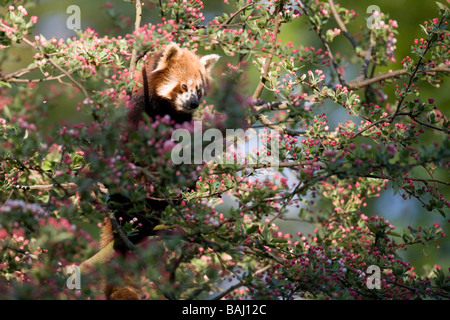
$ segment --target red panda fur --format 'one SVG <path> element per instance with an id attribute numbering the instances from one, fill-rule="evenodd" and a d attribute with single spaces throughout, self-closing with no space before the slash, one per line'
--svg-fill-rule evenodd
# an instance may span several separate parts
<path id="1" fill-rule="evenodd" d="M 144 112 L 152 119 L 158 116 L 169 115 L 175 123 L 182 123 L 192 120 L 192 114 L 206 94 L 211 84 L 211 77 L 210 72 L 220 56 L 213 54 L 201 57 L 190 51 L 171 42 L 162 50 L 154 52 L 147 56 L 142 69 L 135 71 L 135 84 L 131 96 L 131 105 L 128 115 L 129 121 L 134 129 L 142 121 Z M 113 300 L 120 299 L 141 299 L 140 292 L 128 278 L 124 286 L 116 286 L 106 285 L 105 290 L 106 297 Z M 114 233 L 112 224 L 109 219 L 105 219 L 105 224 L 102 231 L 100 247 L 105 247 L 112 241 L 117 241 Z M 151 234 L 154 226 L 154 221 L 148 221 L 137 241 Z M 160 208 L 156 208 L 157 211 L 163 209 L 164 205 Z M 151 207 L 162 206 L 157 204 Z"/>
<path id="2" fill-rule="evenodd" d="M 132 94 L 132 102 L 135 104 L 129 114 L 130 121 L 135 125 L 142 119 L 142 115 L 144 111 L 151 117 L 168 115 L 177 123 L 182 123 L 191 120 L 193 111 L 198 107 L 199 100 L 204 96 L 210 87 L 211 81 L 210 72 L 220 56 L 213 54 L 201 57 L 190 51 L 185 48 L 181 49 L 177 45 L 172 43 L 163 50 L 155 52 L 148 56 L 144 64 L 143 68 L 135 73 L 135 78 L 136 84 L 133 89 Z M 182 96 L 191 97 L 198 102 L 191 108 L 181 106 L 177 102 Z"/>

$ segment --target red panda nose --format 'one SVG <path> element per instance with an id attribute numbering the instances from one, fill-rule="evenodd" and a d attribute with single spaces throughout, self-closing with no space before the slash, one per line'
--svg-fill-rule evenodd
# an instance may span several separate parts
<path id="1" fill-rule="evenodd" d="M 190 100 L 189 100 L 187 105 L 188 109 L 194 110 L 195 109 L 199 107 L 199 102 L 197 96 L 192 96 Z"/>

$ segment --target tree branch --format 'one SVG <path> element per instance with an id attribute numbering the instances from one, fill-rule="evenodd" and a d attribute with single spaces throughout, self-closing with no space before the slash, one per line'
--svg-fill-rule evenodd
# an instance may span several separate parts
<path id="1" fill-rule="evenodd" d="M 255 100 L 259 99 L 265 84 L 267 75 L 269 71 L 272 60 L 275 52 L 278 36 L 279 30 L 281 23 L 281 17 L 280 13 L 282 10 L 284 5 L 284 1 L 280 1 L 275 11 L 276 18 L 275 23 L 274 32 L 273 30 L 274 37 L 273 44 L 266 59 L 265 63 L 263 67 L 263 74 L 259 83 L 252 96 L 253 99 Z"/>
<path id="2" fill-rule="evenodd" d="M 341 19 L 337 11 L 333 0 L 328 0 L 332 14 L 337 23 L 339 27 L 343 32 L 345 36 L 350 42 L 354 48 L 360 47 L 359 46 L 357 42 L 347 29 L 345 24 Z M 365 54 L 362 50 L 359 54 L 362 58 L 366 55 Z"/>
<path id="3" fill-rule="evenodd" d="M 315 22 L 310 16 L 310 14 L 307 9 L 307 5 L 302 2 L 304 1 L 297 0 L 298 3 L 300 7 L 303 11 L 306 16 L 309 17 L 310 22 L 314 30 L 323 44 L 326 50 L 332 64 L 335 70 L 337 76 L 341 85 L 347 86 L 345 81 L 339 69 L 339 67 L 336 61 L 327 41 L 324 37 L 321 30 L 320 29 Z"/>
<path id="4" fill-rule="evenodd" d="M 142 5 L 140 0 L 136 0 L 136 4 L 135 5 L 136 9 L 135 28 L 135 37 L 136 35 L 137 37 L 140 26 L 142 13 Z M 137 59 L 137 50 L 136 43 L 134 43 L 133 46 L 131 58 L 130 63 L 130 74 L 133 75 L 133 73 L 136 67 Z"/>
<path id="5" fill-rule="evenodd" d="M 423 53 L 420 57 L 415 68 L 410 77 L 406 89 L 405 93 L 402 95 L 397 104 L 397 106 L 393 117 L 391 121 L 396 117 L 399 112 L 401 108 L 401 106 L 404 100 L 408 94 L 415 77 L 421 65 L 422 61 L 430 48 L 431 48 L 433 42 L 437 39 L 437 35 L 433 33 L 433 36 L 429 40 L 426 45 L 426 48 Z M 445 19 L 445 15 L 442 15 L 441 19 L 439 22 L 438 27 L 440 27 Z"/>
<path id="6" fill-rule="evenodd" d="M 34 260 L 38 260 L 39 259 L 38 256 L 37 256 L 33 254 L 28 251 L 19 248 L 15 248 L 8 245 L 2 243 L 3 249 L 2 251 L 8 249 L 16 252 L 26 256 Z"/>
<path id="7" fill-rule="evenodd" d="M 229 24 L 238 14 L 254 4 L 254 2 L 251 2 L 241 8 L 239 10 L 232 14 L 230 16 L 226 21 L 219 25 L 219 28 L 221 28 Z"/>
<path id="8" fill-rule="evenodd" d="M 281 23 L 281 16 L 280 14 L 282 10 L 285 2 L 281 0 L 275 11 L 276 18 L 275 23 L 274 32 L 274 37 L 273 44 L 263 66 L 263 73 L 260 81 L 252 96 L 252 100 L 258 100 L 262 92 L 264 85 L 267 80 L 267 75 L 269 71 L 272 60 L 274 55 L 277 42 L 278 35 Z M 291 135 L 291 136 L 300 135 L 304 133 L 303 131 L 299 131 L 288 129 L 272 123 L 267 117 L 266 115 L 261 114 L 257 114 L 256 117 L 259 121 L 267 127 L 281 133 Z"/>
<path id="9" fill-rule="evenodd" d="M 36 185 L 32 185 L 26 186 L 17 184 L 13 186 L 17 189 L 27 190 L 42 189 L 49 189 L 53 188 L 57 186 L 56 184 Z M 61 183 L 60 186 L 63 187 L 74 187 L 77 185 L 74 183 Z"/>
<path id="10" fill-rule="evenodd" d="M 125 246 L 129 251 L 133 251 L 135 250 L 135 246 L 134 245 L 128 238 L 117 221 L 113 212 L 110 212 L 109 215 L 109 219 L 111 222 L 114 229 L 118 234 L 120 238 L 123 242 Z"/>
<path id="11" fill-rule="evenodd" d="M 370 40 L 369 49 L 368 49 L 364 58 L 363 64 L 359 78 L 363 80 L 367 77 L 367 73 L 372 56 L 373 47 L 375 46 L 375 42 L 372 30 L 370 33 Z"/>
<path id="12" fill-rule="evenodd" d="M 238 288 L 244 285 L 244 280 L 241 279 L 239 282 L 231 286 L 227 289 L 219 294 L 213 297 L 211 300 L 220 300 L 233 291 Z M 268 265 L 254 272 L 254 276 L 255 275 L 262 273 L 266 271 L 272 267 L 271 265 Z"/>
<path id="13" fill-rule="evenodd" d="M 374 83 L 383 81 L 389 79 L 398 77 L 408 73 L 408 69 L 400 69 L 375 76 L 369 79 L 362 81 L 358 78 L 348 82 L 347 85 L 348 89 L 354 90 L 363 88 Z M 425 71 L 425 72 L 432 73 L 441 72 L 446 73 L 450 73 L 450 68 L 442 64 L 438 66 Z"/>
<path id="14" fill-rule="evenodd" d="M 23 68 L 12 73 L 7 75 L 3 76 L 0 75 L 0 81 L 6 81 L 4 82 L 13 81 L 9 79 L 16 79 L 38 68 L 38 65 L 33 65 L 35 66 L 30 66 L 26 68 Z"/>
<path id="15" fill-rule="evenodd" d="M 364 132 L 375 126 L 380 123 L 386 123 L 384 122 L 390 123 L 391 119 L 395 116 L 393 115 L 389 115 L 391 116 L 383 117 L 383 118 L 376 121 L 372 123 L 368 126 L 355 134 L 355 135 L 350 138 L 353 139 L 360 135 Z"/>
<path id="16" fill-rule="evenodd" d="M 387 282 L 394 285 L 399 286 L 414 292 L 417 292 L 418 289 L 405 285 L 404 284 L 389 280 L 386 280 L 386 282 Z M 450 297 L 450 295 L 445 294 L 436 292 L 437 291 L 431 290 L 432 293 L 443 297 L 449 299 Z"/>
<path id="17" fill-rule="evenodd" d="M 85 96 L 85 100 L 89 103 L 92 104 L 92 100 L 91 100 L 89 95 L 85 88 L 77 81 L 72 77 L 70 73 L 61 67 L 51 58 L 49 54 L 44 54 L 44 56 L 47 60 L 51 64 L 57 69 L 63 73 L 83 94 Z M 36 45 L 32 42 L 26 38 L 24 38 L 20 40 L 22 41 L 33 48 L 36 49 Z M 97 115 L 93 112 L 92 111 L 92 115 L 94 119 L 94 120 L 98 121 L 99 120 Z M 8 26 L 1 22 L 0 21 L 0 26 L 4 27 L 8 27 Z"/>

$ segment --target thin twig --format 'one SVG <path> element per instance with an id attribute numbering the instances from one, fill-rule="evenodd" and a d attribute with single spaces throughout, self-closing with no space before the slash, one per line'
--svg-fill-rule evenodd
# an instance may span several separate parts
<path id="1" fill-rule="evenodd" d="M 366 79 L 369 66 L 370 62 L 372 58 L 372 53 L 374 45 L 375 47 L 375 43 L 374 36 L 372 31 L 371 29 L 370 36 L 370 41 L 369 48 L 366 53 L 361 71 L 360 76 L 359 78 L 362 80 Z"/>
<path id="2" fill-rule="evenodd" d="M 310 186 L 310 184 L 309 183 L 305 183 L 299 182 L 296 186 L 294 190 L 292 192 L 285 200 L 281 209 L 280 210 L 277 215 L 276 215 L 270 220 L 269 224 L 270 224 L 275 220 L 280 217 L 285 209 L 289 203 L 290 202 L 293 200 L 294 196 L 306 189 L 306 188 Z"/>
<path id="3" fill-rule="evenodd" d="M 32 185 L 28 186 L 20 185 L 15 185 L 14 187 L 17 189 L 27 190 L 42 189 L 49 189 L 53 188 L 57 186 L 56 184 L 47 184 L 45 185 Z M 61 183 L 60 186 L 65 187 L 73 187 L 77 185 L 74 183 Z"/>
<path id="4" fill-rule="evenodd" d="M 411 118 L 414 121 L 420 124 L 421 125 L 429 127 L 436 130 L 442 131 L 446 133 L 450 132 L 449 131 L 448 129 L 440 128 L 427 124 L 417 120 L 411 113 L 403 113 L 399 112 L 382 118 L 372 123 L 354 135 L 351 139 L 353 139 L 360 135 L 364 132 L 381 123 L 391 123 L 395 117 L 400 116 L 407 116 Z"/>
<path id="5" fill-rule="evenodd" d="M 162 5 L 162 0 L 159 0 L 159 4 L 161 12 L 161 18 L 164 18 L 165 16 L 165 12 L 164 12 L 162 7 L 163 3 Z"/>
<path id="6" fill-rule="evenodd" d="M 57 69 L 60 71 L 82 92 L 85 97 L 85 99 L 88 103 L 92 104 L 92 100 L 91 100 L 89 95 L 85 88 L 77 81 L 72 77 L 70 73 L 61 67 L 53 60 L 49 54 L 44 54 L 44 56 L 50 64 L 51 64 Z M 32 42 L 26 38 L 22 38 L 21 41 L 33 48 L 36 49 L 36 44 Z M 97 115 L 93 112 L 92 115 L 95 118 L 93 119 L 97 121 L 99 120 Z M 9 28 L 8 26 L 1 22 L 0 21 L 0 26 Z"/>
<path id="7" fill-rule="evenodd" d="M 347 29 L 345 24 L 341 19 L 337 11 L 333 0 L 328 0 L 332 14 L 336 21 L 339 27 L 343 32 L 345 36 L 350 42 L 354 48 L 360 47 L 359 46 L 357 42 L 353 36 L 351 35 Z M 364 52 L 360 52 L 360 56 L 364 57 L 365 53 Z"/>
<path id="8" fill-rule="evenodd" d="M 117 221 L 113 212 L 110 212 L 109 215 L 109 219 L 114 229 L 118 234 L 120 238 L 123 242 L 125 246 L 129 251 L 133 251 L 135 250 L 135 246 L 134 245 L 129 239 Z"/>
<path id="9" fill-rule="evenodd" d="M 306 131 L 302 130 L 297 130 L 279 126 L 279 125 L 273 123 L 268 119 L 266 115 L 262 114 L 258 114 L 256 117 L 263 125 L 282 134 L 286 134 L 292 136 L 297 136 L 304 135 Z"/>
<path id="10" fill-rule="evenodd" d="M 396 282 L 390 280 L 386 280 L 386 282 L 387 282 L 394 285 L 399 286 L 414 292 L 417 292 L 418 289 Z M 432 293 L 443 297 L 446 298 L 450 298 L 450 295 L 445 294 L 436 292 L 437 291 L 431 290 Z"/>
<path id="11" fill-rule="evenodd" d="M 265 82 L 267 81 L 266 78 L 270 68 L 270 65 L 274 55 L 276 47 L 278 35 L 281 23 L 281 16 L 279 13 L 283 10 L 284 1 L 280 1 L 280 2 L 275 11 L 276 18 L 275 23 L 274 32 L 273 30 L 274 37 L 273 44 L 266 59 L 265 63 L 263 67 L 263 74 L 261 80 L 258 85 L 253 94 L 252 97 L 255 100 L 259 99 L 260 96 L 264 87 Z"/>
<path id="12" fill-rule="evenodd" d="M 437 35 L 435 33 L 427 43 L 426 48 L 423 53 L 420 57 L 415 68 L 410 77 L 407 85 L 406 90 L 399 100 L 394 114 L 391 120 L 391 123 L 395 117 L 396 117 L 400 110 L 403 102 L 410 90 L 411 86 L 415 79 L 414 79 L 422 63 L 422 61 L 430 48 L 431 48 L 433 42 L 437 39 Z M 445 15 L 442 15 L 441 19 L 439 22 L 438 27 L 440 27 L 445 19 Z"/>
<path id="13" fill-rule="evenodd" d="M 386 73 L 381 74 L 371 78 L 363 81 L 358 77 L 358 78 L 348 82 L 347 85 L 348 85 L 348 89 L 354 90 L 363 88 L 368 86 L 374 83 L 380 82 L 385 80 L 393 78 L 398 77 L 407 73 L 407 69 L 399 69 L 401 70 L 397 70 Z"/>
<path id="14" fill-rule="evenodd" d="M 407 73 L 409 71 L 406 69 L 401 69 L 392 71 L 375 76 L 363 81 L 359 78 L 352 80 L 347 83 L 349 89 L 354 90 L 363 88 L 368 86 L 374 83 L 383 81 L 389 79 L 398 77 Z M 444 65 L 440 65 L 425 71 L 425 72 L 432 73 L 441 72 L 446 73 L 450 73 L 450 68 Z"/>
<path id="15" fill-rule="evenodd" d="M 223 292 L 213 297 L 212 300 L 220 300 L 230 293 L 231 292 L 240 287 L 244 285 L 244 280 L 241 279 L 239 282 L 231 286 Z M 254 275 L 256 275 L 264 272 L 273 266 L 271 266 L 270 264 L 254 272 Z"/>
<path id="16" fill-rule="evenodd" d="M 351 139 L 353 139 L 360 135 L 364 132 L 377 125 L 380 123 L 390 123 L 390 120 L 395 116 L 393 115 L 389 115 L 391 116 L 383 117 L 383 118 L 376 121 L 372 123 L 368 126 L 355 134 Z"/>
<path id="17" fill-rule="evenodd" d="M 404 181 L 405 180 L 418 181 L 426 183 L 437 183 L 446 185 L 450 185 L 450 182 L 440 180 L 436 179 L 417 178 L 413 177 L 405 177 Z M 371 174 L 369 175 L 364 175 L 360 177 L 363 177 L 377 179 L 388 179 L 388 177 L 384 177 Z"/>
<path id="18" fill-rule="evenodd" d="M 58 65 L 48 54 L 44 54 L 44 56 L 47 60 L 49 62 L 56 68 L 67 76 L 72 83 L 81 90 L 84 95 L 85 95 L 86 99 L 90 100 L 89 94 L 87 92 L 83 86 L 70 75 L 70 73 Z M 34 48 L 36 48 L 35 44 L 23 37 L 22 41 L 30 46 Z"/>
<path id="19" fill-rule="evenodd" d="M 33 254 L 28 251 L 19 248 L 15 248 L 8 245 L 2 244 L 0 245 L 2 245 L 4 249 L 8 249 L 24 255 L 29 257 L 34 260 L 38 260 L 39 259 L 38 256 L 37 256 Z"/>
<path id="20" fill-rule="evenodd" d="M 258 100 L 263 90 L 265 83 L 267 80 L 267 75 L 269 71 L 272 60 L 275 52 L 279 30 L 282 22 L 280 13 L 283 9 L 284 1 L 281 1 L 278 5 L 275 11 L 275 15 L 276 15 L 274 31 L 273 30 L 274 37 L 273 44 L 266 59 L 263 67 L 263 71 L 262 75 L 261 80 L 258 84 L 252 96 L 252 100 Z M 259 121 L 267 127 L 281 133 L 286 134 L 293 136 L 304 134 L 304 131 L 299 131 L 281 127 L 281 126 L 274 124 L 268 119 L 266 115 L 262 114 L 257 114 L 256 117 Z"/>
<path id="21" fill-rule="evenodd" d="M 22 76 L 23 75 L 28 73 L 38 68 L 38 67 L 37 63 L 36 65 L 27 67 L 28 68 L 23 68 L 12 73 L 4 76 L 0 76 L 0 81 L 4 81 L 6 82 L 8 81 L 12 81 L 9 79 L 16 79 Z"/>
<path id="22" fill-rule="evenodd" d="M 254 106 L 255 111 L 259 111 L 263 109 L 270 110 L 280 110 L 289 109 L 289 102 L 287 101 L 276 101 L 272 102 L 262 102 L 259 104 Z"/>
<path id="23" fill-rule="evenodd" d="M 268 163 L 248 164 L 238 165 L 234 170 L 239 171 L 245 169 L 261 169 L 273 167 L 286 168 L 293 168 L 297 167 L 302 166 L 305 164 L 301 162 L 297 162 L 285 161 L 286 162 L 272 163 Z"/>
<path id="24" fill-rule="evenodd" d="M 416 122 L 421 125 L 424 126 L 428 127 L 432 129 L 442 131 L 446 133 L 449 133 L 449 129 L 435 127 L 435 126 L 425 123 L 416 119 L 416 117 L 412 117 L 414 116 L 408 114 L 409 117 L 415 122 Z"/>
<path id="25" fill-rule="evenodd" d="M 136 9 L 135 28 L 135 36 L 137 36 L 139 31 L 141 21 L 142 11 L 142 5 L 140 0 L 136 0 L 136 4 L 135 5 Z M 134 43 L 132 51 L 131 59 L 130 64 L 130 74 L 132 74 L 136 67 L 137 53 L 137 48 L 136 43 Z"/>
<path id="26" fill-rule="evenodd" d="M 7 80 L 7 82 L 26 83 L 38 83 L 46 81 L 59 80 L 67 75 L 64 74 L 61 74 L 57 76 L 51 76 L 46 78 L 38 79 L 24 79 L 14 78 Z M 1 78 L 0 80 L 1 82 Z"/>
<path id="27" fill-rule="evenodd" d="M 47 176 L 50 180 L 54 182 L 54 183 L 58 188 L 62 190 L 67 198 L 69 198 L 74 195 L 72 194 L 71 194 L 64 188 L 63 184 L 59 183 L 50 173 L 44 170 L 38 166 L 31 166 L 29 167 L 25 165 L 22 161 L 15 159 L 11 159 L 11 160 L 16 162 L 21 169 L 26 170 L 31 172 L 33 170 L 39 172 L 39 173 Z"/>
<path id="28" fill-rule="evenodd" d="M 51 64 L 56 68 L 66 75 L 69 80 L 77 87 L 81 90 L 85 97 L 88 101 L 91 101 L 89 95 L 84 87 L 70 75 L 70 73 L 61 67 L 52 59 L 47 55 L 46 54 L 44 55 Z"/>
<path id="29" fill-rule="evenodd" d="M 219 24 L 219 28 L 221 28 L 229 24 L 238 14 L 254 4 L 254 2 L 251 2 L 241 8 L 239 10 L 232 14 L 230 16 L 227 20 L 220 25 Z"/>
<path id="30" fill-rule="evenodd" d="M 299 0 L 297 1 L 300 7 L 303 11 L 306 16 L 309 17 L 310 22 L 314 30 L 323 44 L 327 52 L 327 54 L 333 66 L 337 76 L 340 84 L 346 86 L 347 86 L 345 81 L 340 70 L 339 71 L 339 66 L 336 61 L 330 47 L 329 46 L 328 42 L 323 35 L 322 32 L 319 27 L 316 23 L 311 17 L 309 12 L 308 11 L 309 7 L 306 4 L 302 3 L 304 2 Z"/>

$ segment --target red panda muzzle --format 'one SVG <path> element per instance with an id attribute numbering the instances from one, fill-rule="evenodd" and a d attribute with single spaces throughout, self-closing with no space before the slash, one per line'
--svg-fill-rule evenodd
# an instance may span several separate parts
<path id="1" fill-rule="evenodd" d="M 198 99 L 196 95 L 192 95 L 191 99 L 188 101 L 185 107 L 186 109 L 190 110 L 194 110 L 198 108 L 199 107 L 199 103 Z"/>

